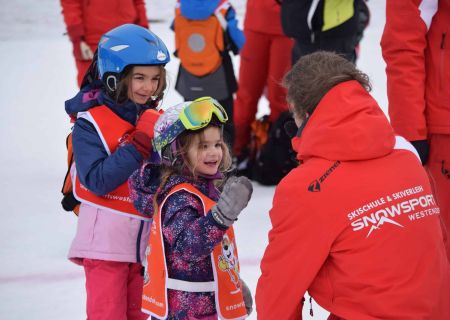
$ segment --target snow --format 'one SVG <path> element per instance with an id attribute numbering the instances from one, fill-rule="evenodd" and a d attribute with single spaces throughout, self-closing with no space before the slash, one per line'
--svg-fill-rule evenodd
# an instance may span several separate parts
<path id="1" fill-rule="evenodd" d="M 83 269 L 65 259 L 76 227 L 76 217 L 70 213 L 64 212 L 60 205 L 60 190 L 66 167 L 65 137 L 70 127 L 63 106 L 66 99 L 71 97 L 76 93 L 75 68 L 60 9 L 59 2 L 54 0 L 18 0 L 14 1 L 2 1 L 0 8 L 0 65 L 3 77 L 0 81 L 2 113 L 0 131 L 0 185 L 1 220 L 0 229 L 0 254 L 2 261 L 0 271 L 0 318 L 4 320 L 27 319 L 85 319 L 85 294 Z M 270 228 L 269 212 L 275 187 L 266 187 L 255 184 L 254 195 L 249 205 L 235 226 L 241 262 L 242 276 L 254 292 L 260 272 L 259 263 L 267 243 L 267 233 Z M 387 105 L 385 68 L 379 44 L 385 17 L 385 1 L 369 1 L 372 18 L 361 45 L 361 55 L 357 65 L 371 77 L 374 89 L 372 93 L 385 111 Z M 173 34 L 169 29 L 175 0 L 152 0 L 147 3 L 148 14 L 152 21 L 152 30 L 162 38 L 173 53 Z M 173 90 L 178 62 L 174 59 L 169 65 L 170 87 L 163 104 L 163 108 L 181 102 L 181 97 Z M 241 24 L 245 8 L 245 0 L 231 0 L 237 9 Z M 328 314 L 313 302 L 314 319 L 325 319 Z M 259 115 L 267 111 L 267 101 L 263 98 L 260 102 Z M 304 319 L 310 319 L 308 302 L 304 309 Z M 234 57 L 235 67 L 238 71 L 239 57 Z M 256 319 L 255 311 L 249 319 Z"/>

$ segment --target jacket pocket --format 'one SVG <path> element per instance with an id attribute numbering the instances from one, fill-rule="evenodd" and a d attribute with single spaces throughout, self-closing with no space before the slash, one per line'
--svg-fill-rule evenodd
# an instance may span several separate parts
<path id="1" fill-rule="evenodd" d="M 95 226 L 97 221 L 98 213 L 98 209 L 96 208 L 82 203 L 80 209 L 78 220 L 77 233 L 77 241 L 80 247 L 89 247 L 92 243 L 94 239 L 94 234 Z"/>

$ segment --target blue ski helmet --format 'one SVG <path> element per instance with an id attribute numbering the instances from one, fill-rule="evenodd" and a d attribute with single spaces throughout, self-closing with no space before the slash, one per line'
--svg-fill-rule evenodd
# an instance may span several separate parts
<path id="1" fill-rule="evenodd" d="M 170 55 L 164 43 L 159 37 L 149 30 L 143 27 L 132 24 L 124 24 L 109 31 L 103 35 L 99 42 L 98 51 L 98 69 L 100 78 L 109 90 L 115 91 L 117 84 L 121 74 L 127 66 L 134 65 L 166 65 L 170 60 Z"/>

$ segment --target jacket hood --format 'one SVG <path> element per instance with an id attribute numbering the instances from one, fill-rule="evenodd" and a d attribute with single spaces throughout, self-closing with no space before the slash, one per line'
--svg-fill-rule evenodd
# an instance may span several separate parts
<path id="1" fill-rule="evenodd" d="M 318 157 L 333 160 L 349 161 L 354 160 L 365 160 L 382 157 L 392 152 L 395 142 L 395 134 L 386 116 L 371 95 L 356 81 L 352 80 L 340 84 L 332 88 L 321 100 L 309 119 L 300 137 L 293 138 L 292 144 L 299 160 L 305 160 L 312 157 Z"/>

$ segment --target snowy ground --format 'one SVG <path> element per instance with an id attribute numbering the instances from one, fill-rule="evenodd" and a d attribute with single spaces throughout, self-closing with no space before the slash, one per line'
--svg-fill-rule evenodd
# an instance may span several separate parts
<path id="1" fill-rule="evenodd" d="M 1 216 L 0 233 L 0 319 L 6 320 L 33 319 L 85 319 L 85 301 L 84 278 L 82 269 L 65 259 L 76 227 L 76 218 L 60 208 L 60 189 L 65 170 L 65 139 L 69 126 L 64 110 L 64 101 L 76 93 L 75 70 L 69 40 L 63 35 L 65 31 L 58 0 L 16 0 L 0 2 L 0 68 L 2 76 L 0 84 L 2 116 L 0 120 L 0 189 Z M 267 233 L 270 227 L 269 214 L 274 188 L 256 185 L 254 195 L 249 206 L 237 224 L 236 229 L 243 277 L 254 292 L 260 272 L 259 263 L 267 243 Z M 382 107 L 386 110 L 386 81 L 379 43 L 384 23 L 384 1 L 371 0 L 369 4 L 372 12 L 372 20 L 361 46 L 361 55 L 358 66 L 371 77 L 374 87 L 373 94 Z M 148 0 L 148 15 L 154 22 L 151 27 L 168 45 L 169 50 L 173 51 L 173 35 L 169 28 L 174 0 Z M 168 66 L 171 79 L 169 91 L 163 103 L 163 108 L 181 102 L 180 97 L 173 89 L 178 62 L 174 59 Z M 245 9 L 245 0 L 231 0 L 237 9 L 241 22 Z M 325 319 L 327 314 L 314 303 L 315 319 Z M 260 103 L 260 114 L 267 110 L 267 101 L 263 98 Z M 305 308 L 304 319 L 310 319 L 309 308 Z M 236 71 L 239 64 L 239 58 L 235 58 Z M 255 312 L 249 319 L 256 319 Z"/>

